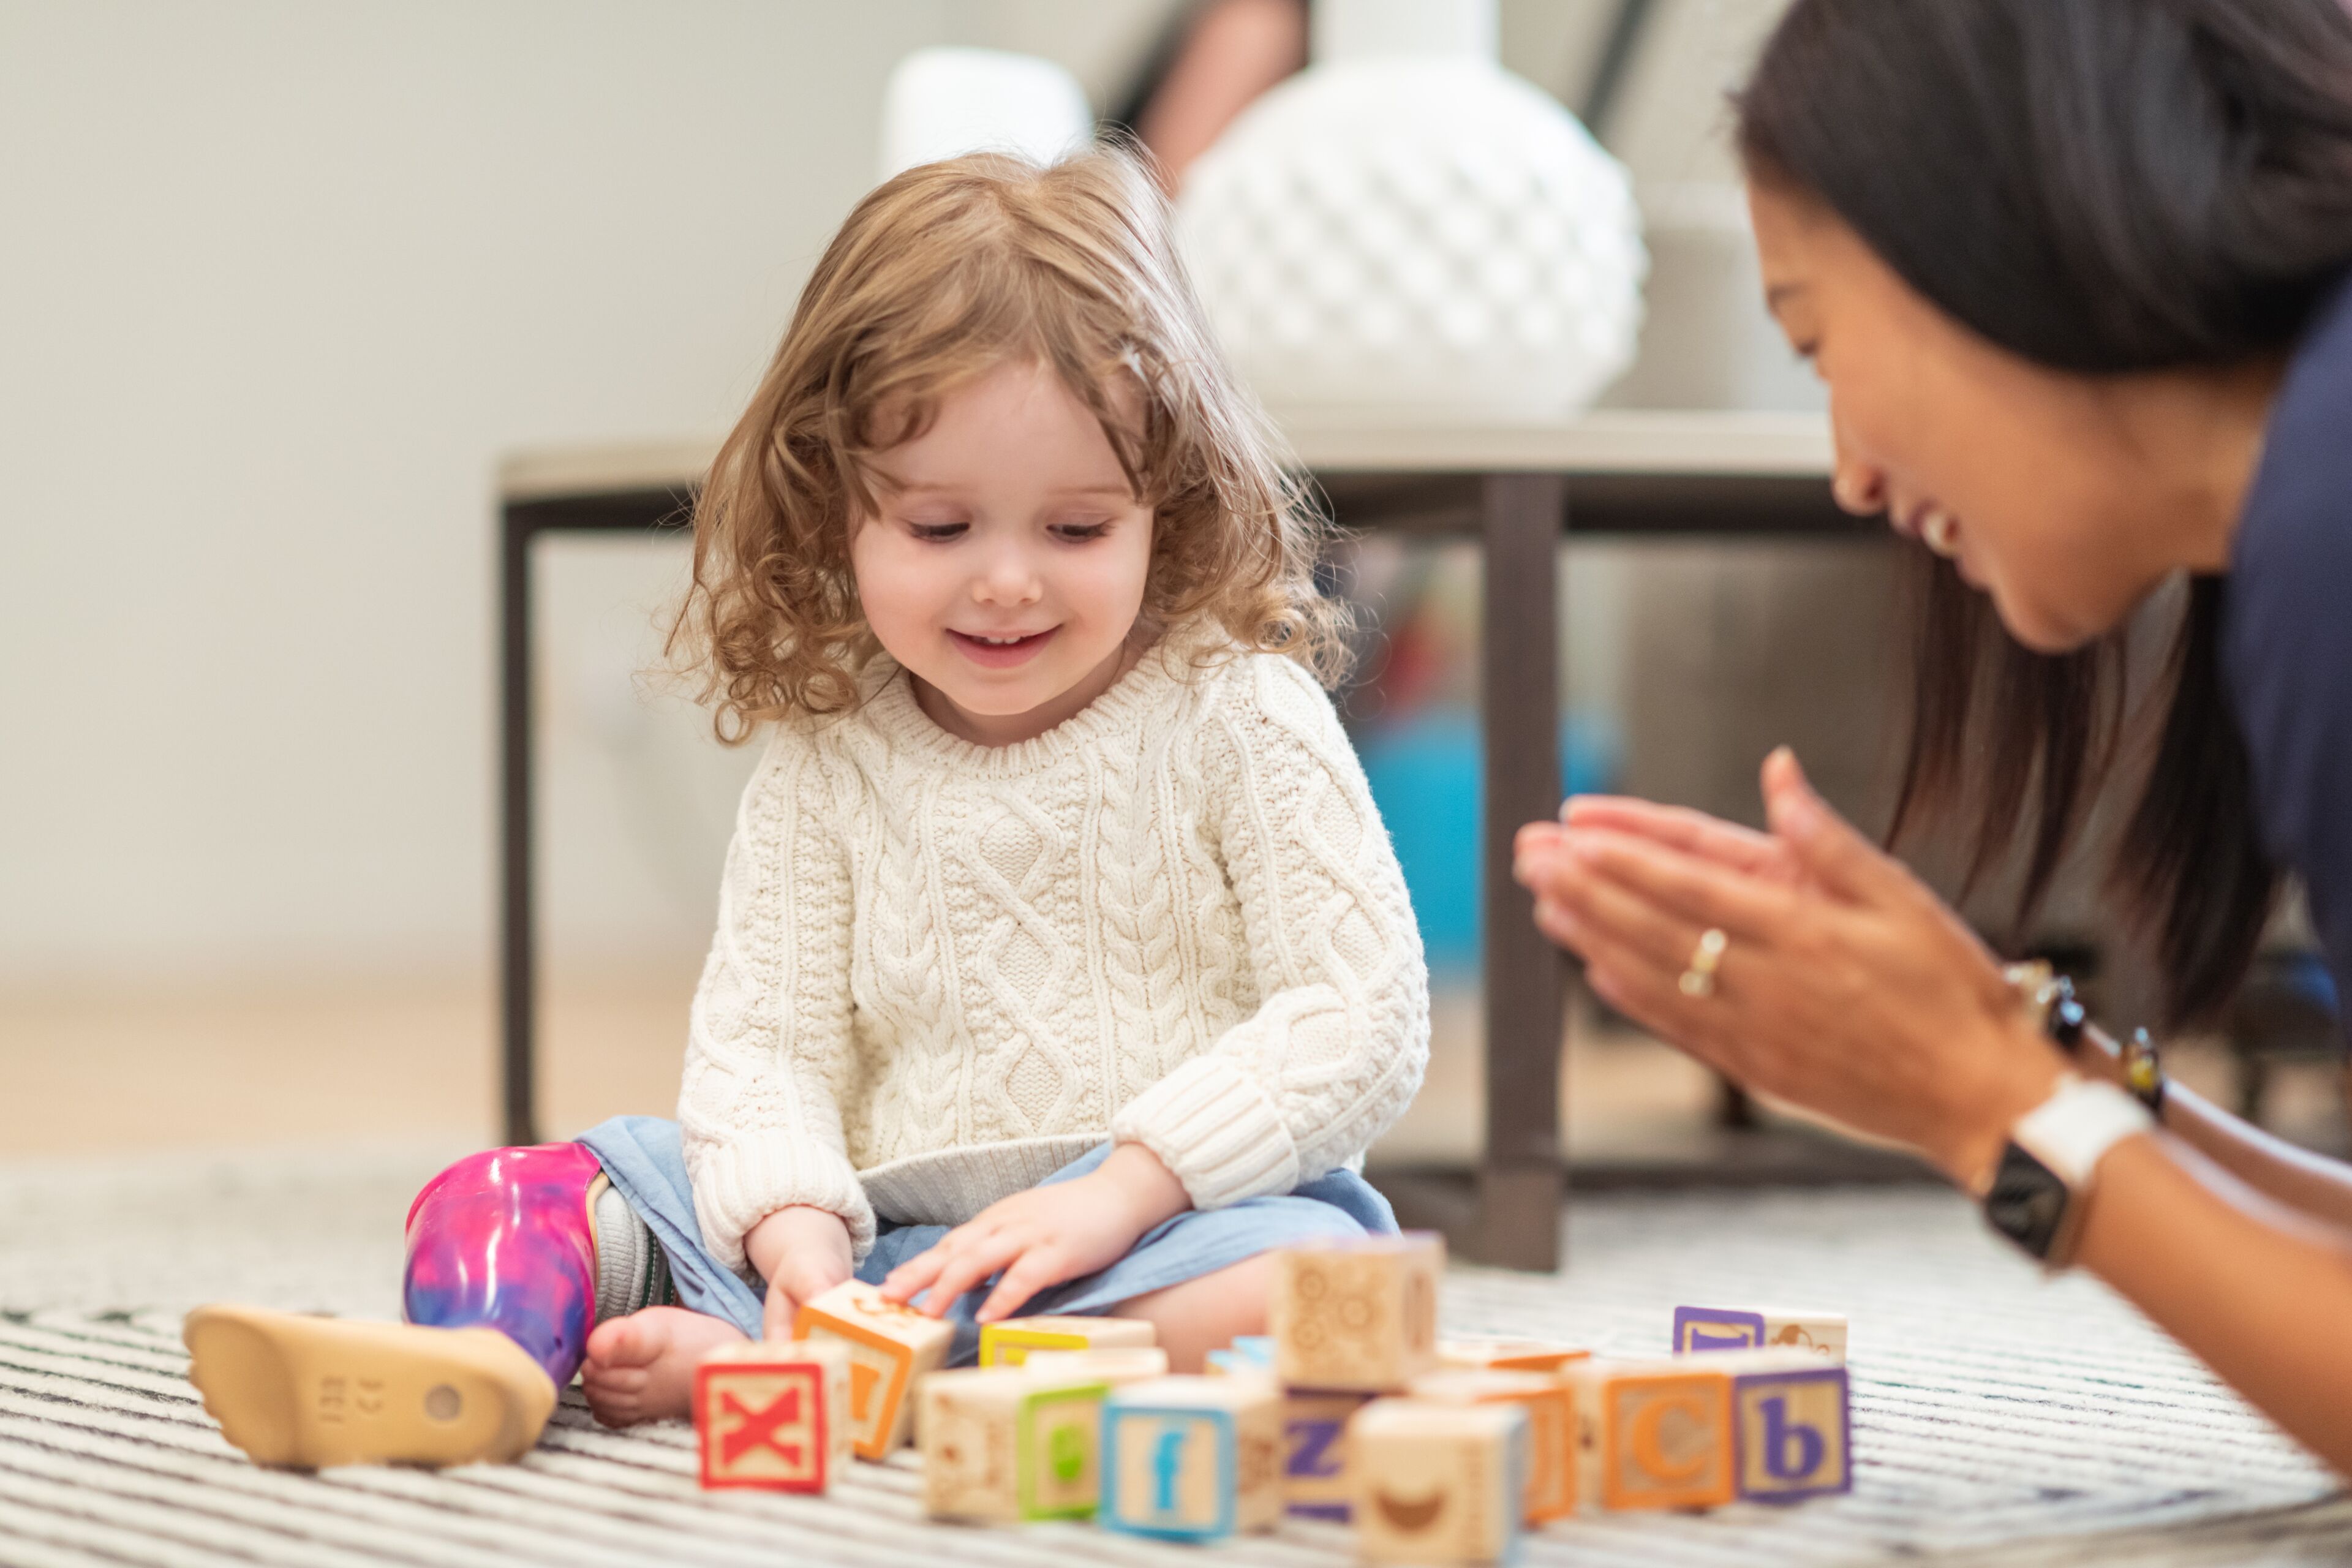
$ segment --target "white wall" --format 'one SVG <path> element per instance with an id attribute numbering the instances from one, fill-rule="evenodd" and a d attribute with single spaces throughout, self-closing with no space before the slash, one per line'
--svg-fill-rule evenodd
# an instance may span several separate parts
<path id="1" fill-rule="evenodd" d="M 0 975 L 481 961 L 490 906 L 492 468 L 512 445 L 710 432 L 744 397 L 817 248 L 868 180 L 881 79 L 901 52 L 948 34 L 944 3 L 719 0 L 638 5 L 409 0 L 401 5 L 59 0 L 0 5 Z"/>

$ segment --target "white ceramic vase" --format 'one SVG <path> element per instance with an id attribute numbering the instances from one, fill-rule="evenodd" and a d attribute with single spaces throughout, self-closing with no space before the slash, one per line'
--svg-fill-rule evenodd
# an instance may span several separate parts
<path id="1" fill-rule="evenodd" d="M 1315 0 L 1314 65 L 1255 103 L 1189 171 L 1178 208 L 1189 261 L 1210 316 L 1235 366 L 1276 414 L 1288 420 L 1373 416 L 1427 422 L 1536 421 L 1580 411 L 1633 361 L 1647 263 L 1628 174 L 1554 99 L 1495 63 L 1495 0 Z"/>

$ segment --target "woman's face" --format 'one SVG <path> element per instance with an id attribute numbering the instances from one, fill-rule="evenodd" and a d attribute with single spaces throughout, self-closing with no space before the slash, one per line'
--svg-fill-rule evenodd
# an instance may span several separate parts
<path id="1" fill-rule="evenodd" d="M 1857 514 L 1885 512 L 1894 529 L 1953 556 L 1962 577 L 1990 595 L 2007 628 L 2025 646 L 2048 653 L 2077 647 L 2117 626 L 2178 563 L 2166 558 L 2141 476 L 2147 466 L 2117 417 L 2111 388 L 2096 379 L 2042 368 L 1979 337 L 1916 293 L 1821 202 L 1756 179 L 1748 191 L 1769 305 L 1796 352 L 1811 360 L 1830 392 L 1838 503 Z"/>

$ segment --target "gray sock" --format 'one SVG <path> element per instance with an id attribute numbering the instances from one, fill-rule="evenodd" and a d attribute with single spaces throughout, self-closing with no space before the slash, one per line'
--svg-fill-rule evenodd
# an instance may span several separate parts
<path id="1" fill-rule="evenodd" d="M 598 1193 L 593 1205 L 597 1270 L 595 1320 L 600 1322 L 652 1306 L 674 1303 L 675 1296 L 665 1255 L 656 1238 L 615 1187 L 607 1184 Z"/>

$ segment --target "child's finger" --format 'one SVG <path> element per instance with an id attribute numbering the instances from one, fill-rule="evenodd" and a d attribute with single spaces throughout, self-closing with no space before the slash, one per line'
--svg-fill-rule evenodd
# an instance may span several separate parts
<path id="1" fill-rule="evenodd" d="M 881 1290 L 886 1299 L 904 1304 L 934 1281 L 950 1253 L 949 1243 L 954 1239 L 951 1233 L 931 1247 L 898 1266 L 886 1277 Z"/>
<path id="2" fill-rule="evenodd" d="M 1009 1232 L 998 1231 L 961 1248 L 947 1261 L 932 1286 L 922 1310 L 930 1316 L 942 1317 L 956 1300 L 1021 1256 L 1026 1248 L 1026 1240 Z"/>
<path id="3" fill-rule="evenodd" d="M 1058 1249 L 1049 1246 L 1030 1247 L 1004 1270 L 1003 1275 L 977 1313 L 978 1321 L 990 1322 L 1013 1314 L 1038 1292 L 1060 1282 L 1069 1275 Z"/>

